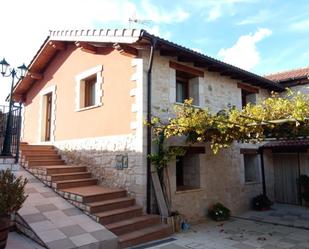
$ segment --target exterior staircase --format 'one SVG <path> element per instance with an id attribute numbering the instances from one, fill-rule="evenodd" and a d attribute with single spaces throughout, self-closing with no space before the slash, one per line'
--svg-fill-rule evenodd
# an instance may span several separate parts
<path id="1" fill-rule="evenodd" d="M 163 238 L 172 234 L 172 228 L 168 225 L 162 224 L 158 215 L 147 215 L 143 214 L 142 207 L 136 204 L 134 198 L 129 197 L 125 189 L 109 188 L 99 186 L 96 179 L 92 178 L 91 173 L 87 172 L 87 167 L 81 166 L 67 165 L 58 153 L 55 147 L 50 145 L 30 145 L 26 143 L 21 143 L 20 148 L 20 159 L 21 165 L 47 185 L 52 188 L 66 199 L 118 236 L 120 248 L 125 248 Z"/>

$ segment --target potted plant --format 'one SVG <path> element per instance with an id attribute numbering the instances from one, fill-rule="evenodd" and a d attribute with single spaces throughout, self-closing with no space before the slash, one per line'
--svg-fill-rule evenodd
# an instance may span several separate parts
<path id="1" fill-rule="evenodd" d="M 215 204 L 209 208 L 208 213 L 209 217 L 216 221 L 221 221 L 229 219 L 229 218 L 231 214 L 230 210 L 222 204 L 221 203 L 217 203 Z"/>
<path id="2" fill-rule="evenodd" d="M 27 197 L 24 192 L 25 185 L 27 184 L 27 179 L 20 177 L 15 176 L 10 169 L 5 170 L 0 170 L 0 249 L 4 249 L 6 247 L 6 243 L 10 225 L 11 215 L 18 211 L 22 206 Z"/>
<path id="3" fill-rule="evenodd" d="M 266 195 L 262 194 L 260 194 L 252 199 L 252 208 L 255 210 L 261 211 L 265 211 L 270 209 L 273 203 L 272 203 Z"/>

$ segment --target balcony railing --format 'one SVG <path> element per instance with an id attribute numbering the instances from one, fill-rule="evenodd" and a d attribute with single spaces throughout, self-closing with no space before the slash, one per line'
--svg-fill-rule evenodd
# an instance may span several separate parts
<path id="1" fill-rule="evenodd" d="M 11 140 L 11 147 L 10 149 L 11 153 L 15 158 L 16 162 L 18 162 L 19 152 L 20 136 L 21 124 L 21 107 L 19 106 L 13 106 L 12 109 L 12 114 L 11 116 L 12 120 L 11 124 L 12 124 L 11 128 L 12 130 L 11 135 L 9 139 Z M 9 109 L 9 107 L 8 106 L 0 105 L 0 156 L 3 149 L 6 132 L 7 127 L 6 127 Z"/>

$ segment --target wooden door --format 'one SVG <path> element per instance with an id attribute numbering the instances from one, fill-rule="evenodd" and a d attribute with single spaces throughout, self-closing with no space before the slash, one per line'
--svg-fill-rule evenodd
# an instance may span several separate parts
<path id="1" fill-rule="evenodd" d="M 46 123 L 45 130 L 45 141 L 50 141 L 51 135 L 51 125 L 52 107 L 52 93 L 50 93 L 46 95 L 46 120 L 45 125 Z"/>
<path id="2" fill-rule="evenodd" d="M 297 153 L 289 153 L 285 154 L 277 153 L 278 154 L 273 154 L 274 164 L 275 188 L 275 198 L 276 202 L 289 204 L 293 204 L 298 205 L 299 203 L 299 199 L 297 179 L 299 178 L 299 174 L 298 155 Z"/>

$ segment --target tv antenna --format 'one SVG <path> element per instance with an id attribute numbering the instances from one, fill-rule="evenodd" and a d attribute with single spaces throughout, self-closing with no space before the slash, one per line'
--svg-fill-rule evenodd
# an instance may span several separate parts
<path id="1" fill-rule="evenodd" d="M 134 12 L 132 16 L 132 18 L 131 16 L 128 20 L 131 26 L 132 25 L 136 24 L 139 25 L 147 26 L 149 27 L 152 22 L 152 20 L 140 19 L 136 17 L 136 12 Z"/>

